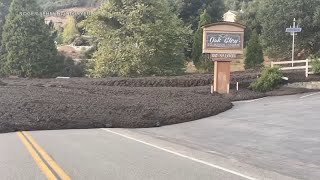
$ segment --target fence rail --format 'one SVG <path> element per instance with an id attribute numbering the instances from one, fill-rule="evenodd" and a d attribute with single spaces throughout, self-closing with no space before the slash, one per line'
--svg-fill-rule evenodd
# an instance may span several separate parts
<path id="1" fill-rule="evenodd" d="M 305 60 L 288 61 L 272 62 L 271 63 L 271 67 L 274 67 L 276 65 L 285 65 L 290 64 L 293 66 L 291 67 L 280 67 L 280 69 L 284 71 L 287 70 L 305 70 L 306 73 L 305 74 L 307 78 L 310 74 L 315 74 L 312 72 L 308 70 L 313 67 L 309 65 L 311 61 L 312 60 L 307 59 Z M 298 64 L 299 63 L 305 63 L 305 65 L 303 66 L 294 66 L 294 64 Z"/>

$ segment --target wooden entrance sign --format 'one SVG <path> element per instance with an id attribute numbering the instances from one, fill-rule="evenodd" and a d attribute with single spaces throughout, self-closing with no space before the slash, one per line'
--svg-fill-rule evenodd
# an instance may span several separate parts
<path id="1" fill-rule="evenodd" d="M 211 54 L 211 58 L 214 62 L 215 66 L 214 71 L 214 91 L 223 94 L 229 93 L 230 87 L 230 73 L 231 61 L 241 58 L 243 54 L 244 42 L 244 34 L 245 26 L 237 23 L 229 22 L 220 22 L 216 23 L 210 24 L 203 27 L 203 53 Z"/>

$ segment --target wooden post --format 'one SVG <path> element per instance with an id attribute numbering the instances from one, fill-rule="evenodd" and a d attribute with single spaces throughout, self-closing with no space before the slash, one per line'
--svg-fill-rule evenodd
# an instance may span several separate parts
<path id="1" fill-rule="evenodd" d="M 306 59 L 306 77 L 310 76 L 309 75 L 309 59 Z"/>
<path id="2" fill-rule="evenodd" d="M 214 91 L 219 93 L 222 94 L 228 94 L 230 90 L 230 72 L 231 68 L 230 63 L 231 65 L 231 60 L 216 60 L 215 62 L 214 81 Z"/>

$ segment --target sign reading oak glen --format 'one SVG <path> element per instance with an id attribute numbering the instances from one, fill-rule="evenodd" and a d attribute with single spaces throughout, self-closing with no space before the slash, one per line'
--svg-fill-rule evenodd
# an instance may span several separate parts
<path id="1" fill-rule="evenodd" d="M 218 48 L 241 48 L 241 34 L 231 34 L 213 33 L 208 33 L 207 36 L 207 47 Z"/>
<path id="2" fill-rule="evenodd" d="M 244 32 L 245 26 L 237 23 L 227 22 L 217 22 L 219 23 L 210 24 L 203 27 L 204 36 L 203 37 L 203 53 L 211 54 L 212 60 L 219 59 L 239 59 L 243 53 L 244 45 Z"/>
<path id="3" fill-rule="evenodd" d="M 228 94 L 230 89 L 230 85 L 231 73 L 230 75 L 231 67 L 231 61 L 234 61 L 236 59 L 241 59 L 243 54 L 244 42 L 244 32 L 245 26 L 237 23 L 229 22 L 220 22 L 216 23 L 210 24 L 203 27 L 203 53 L 210 54 L 211 59 L 214 61 L 214 72 L 213 91 L 222 94 Z"/>

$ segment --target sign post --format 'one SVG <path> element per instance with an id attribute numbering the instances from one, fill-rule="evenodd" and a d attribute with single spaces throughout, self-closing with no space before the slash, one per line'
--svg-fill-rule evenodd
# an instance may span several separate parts
<path id="1" fill-rule="evenodd" d="M 214 92 L 217 92 L 221 94 L 228 94 L 230 89 L 230 80 L 231 62 L 236 59 L 240 59 L 243 53 L 244 39 L 244 32 L 245 26 L 237 23 L 227 22 L 220 22 L 218 23 L 210 24 L 203 27 L 203 53 L 210 54 L 211 59 L 213 60 L 215 65 L 214 70 Z"/>
<path id="2" fill-rule="evenodd" d="M 294 18 L 293 22 L 293 26 L 291 27 L 290 25 L 290 28 L 286 28 L 286 32 L 290 33 L 293 37 L 292 46 L 292 67 L 294 66 L 294 62 L 295 46 L 295 39 L 296 33 L 300 33 L 302 30 L 303 29 L 298 27 L 300 26 L 296 26 L 296 19 Z"/>

